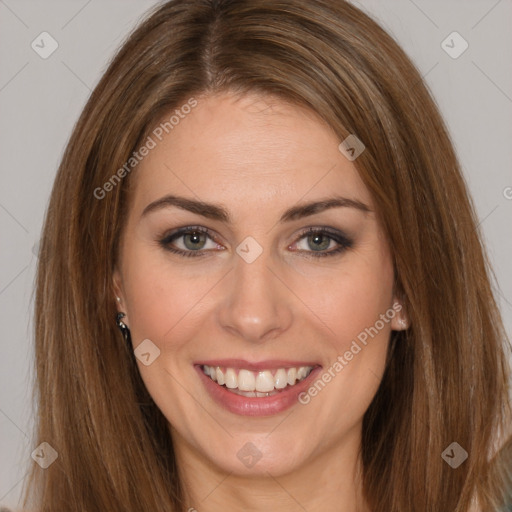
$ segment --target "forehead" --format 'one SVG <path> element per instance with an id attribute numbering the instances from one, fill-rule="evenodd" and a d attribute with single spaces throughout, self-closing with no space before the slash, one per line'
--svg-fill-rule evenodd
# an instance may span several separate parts
<path id="1" fill-rule="evenodd" d="M 226 93 L 197 99 L 197 105 L 187 114 L 182 114 L 177 123 L 161 135 L 161 140 L 152 135 L 155 145 L 135 170 L 134 209 L 140 212 L 150 202 L 166 194 L 175 193 L 193 198 L 226 204 L 231 210 L 279 209 L 285 203 L 309 200 L 335 193 L 358 199 L 371 206 L 371 196 L 361 180 L 353 163 L 344 157 L 338 149 L 340 141 L 331 128 L 312 111 L 274 97 L 253 94 L 241 96 Z M 163 118 L 164 122 L 171 117 L 172 112 Z"/>

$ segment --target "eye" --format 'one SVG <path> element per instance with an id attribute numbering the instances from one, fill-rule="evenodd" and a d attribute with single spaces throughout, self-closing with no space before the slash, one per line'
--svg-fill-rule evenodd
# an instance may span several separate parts
<path id="1" fill-rule="evenodd" d="M 178 230 L 170 234 L 159 240 L 160 245 L 166 250 L 187 257 L 195 257 L 204 255 L 203 250 L 224 248 L 213 241 L 211 232 L 207 228 L 200 226 L 190 226 Z M 209 240 L 211 243 L 209 248 L 207 244 Z"/>
<path id="2" fill-rule="evenodd" d="M 305 252 L 314 257 L 322 257 L 333 256 L 341 253 L 353 246 L 353 241 L 343 233 L 329 228 L 321 227 L 310 227 L 301 235 L 298 241 L 293 245 L 298 245 L 302 242 L 302 248 L 299 248 L 299 252 Z"/>
<path id="3" fill-rule="evenodd" d="M 206 252 L 213 250 L 224 250 L 224 247 L 214 241 L 212 232 L 209 229 L 202 226 L 189 226 L 177 230 L 159 239 L 159 244 L 167 251 L 186 257 L 197 257 L 204 256 Z M 332 256 L 342 253 L 353 245 L 353 241 L 342 232 L 323 227 L 311 227 L 302 232 L 298 240 L 292 246 L 294 251 L 307 254 L 314 258 Z M 303 247 L 296 248 L 298 245 Z"/>

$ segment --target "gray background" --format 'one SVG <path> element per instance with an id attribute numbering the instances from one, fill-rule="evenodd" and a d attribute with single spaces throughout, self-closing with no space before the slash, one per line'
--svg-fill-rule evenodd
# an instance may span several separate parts
<path id="1" fill-rule="evenodd" d="M 84 0 L 48 1 L 0 0 L 0 177 L 0 317 L 2 333 L 0 357 L 0 504 L 16 506 L 34 447 L 30 435 L 34 412 L 30 399 L 31 381 L 33 288 L 36 264 L 35 250 L 55 173 L 72 128 L 89 94 L 101 75 L 114 51 L 145 11 L 156 3 L 149 0 Z M 512 43 L 510 37 L 512 0 L 431 1 L 423 0 L 362 0 L 355 3 L 371 14 L 398 40 L 420 69 L 433 93 L 447 122 L 475 204 L 496 276 L 498 298 L 508 332 L 512 333 L 512 275 L 510 271 L 512 240 L 510 229 L 512 208 L 512 178 L 510 171 L 512 147 Z M 48 31 L 60 46 L 49 58 L 43 60 L 30 45 L 43 31 Z M 456 60 L 446 53 L 440 43 L 455 30 L 469 43 L 468 49 Z"/>

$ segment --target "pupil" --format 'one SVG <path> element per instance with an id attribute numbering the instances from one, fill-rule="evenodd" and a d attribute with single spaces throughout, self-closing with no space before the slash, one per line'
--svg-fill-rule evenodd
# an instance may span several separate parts
<path id="1" fill-rule="evenodd" d="M 316 245 L 316 249 L 327 249 L 330 241 L 329 238 L 321 234 L 314 234 L 309 237 L 309 240 L 313 240 L 314 242 L 312 243 L 316 244 L 320 241 L 320 245 Z M 324 239 L 324 244 L 321 244 L 322 239 L 323 241 Z"/>
<path id="2" fill-rule="evenodd" d="M 192 232 L 184 236 L 185 244 L 188 249 L 195 249 L 199 248 L 195 246 L 195 244 L 199 244 L 201 243 L 201 239 L 204 235 L 202 233 L 196 232 Z M 188 240 L 191 240 L 191 244 L 187 243 Z"/>

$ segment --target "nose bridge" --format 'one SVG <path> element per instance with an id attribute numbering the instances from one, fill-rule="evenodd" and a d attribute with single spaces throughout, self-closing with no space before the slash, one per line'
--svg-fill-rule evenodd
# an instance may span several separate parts
<path id="1" fill-rule="evenodd" d="M 253 240 L 246 240 L 237 247 L 237 252 L 234 256 L 234 268 L 232 272 L 220 305 L 219 318 L 221 326 L 240 337 L 253 342 L 261 342 L 277 335 L 288 328 L 292 319 L 291 303 L 286 298 L 286 292 L 282 283 L 275 275 L 278 271 L 272 264 L 272 256 L 269 250 L 255 245 Z"/>

